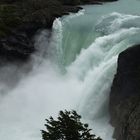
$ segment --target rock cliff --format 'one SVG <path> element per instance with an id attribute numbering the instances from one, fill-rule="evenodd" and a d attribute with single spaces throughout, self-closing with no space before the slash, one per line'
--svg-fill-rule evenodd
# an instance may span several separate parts
<path id="1" fill-rule="evenodd" d="M 112 86 L 110 96 L 110 108 L 111 120 L 111 124 L 115 127 L 114 136 L 117 140 L 140 140 L 140 45 L 136 45 L 132 47 L 123 52 L 119 55 L 118 64 L 117 74 L 115 76 Z"/>

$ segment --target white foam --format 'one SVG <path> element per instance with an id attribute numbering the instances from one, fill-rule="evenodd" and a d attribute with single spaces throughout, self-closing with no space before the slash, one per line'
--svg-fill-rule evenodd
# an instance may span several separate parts
<path id="1" fill-rule="evenodd" d="M 123 28 L 127 28 L 128 27 L 124 24 L 128 24 L 133 23 L 134 28 L 135 26 L 134 20 L 140 20 L 140 16 L 136 15 L 122 14 L 117 12 L 113 12 L 113 13 L 103 16 L 102 17 L 98 22 L 96 26 L 99 28 L 97 30 L 101 31 L 105 31 L 104 30 L 109 33 L 115 32 L 116 31 L 123 27 Z M 130 28 L 133 26 L 131 25 L 129 28 Z M 140 23 L 139 26 L 140 28 Z"/>
<path id="2" fill-rule="evenodd" d="M 79 11 L 76 13 L 71 13 L 62 21 L 64 22 L 68 22 L 72 19 L 76 18 L 80 16 L 83 16 L 85 12 L 85 10 L 83 9 Z"/>
<path id="3" fill-rule="evenodd" d="M 140 30 L 139 28 L 133 28 L 133 27 L 129 29 L 122 29 L 112 34 L 106 35 L 102 37 L 97 38 L 87 49 L 83 49 L 80 54 L 81 55 L 78 55 L 75 61 L 67 68 L 68 72 L 69 72 L 80 78 L 85 76 L 86 72 L 91 68 L 89 67 L 94 67 L 98 65 L 104 58 L 108 52 L 112 47 L 113 46 L 117 43 L 118 43 L 135 34 Z M 80 71 L 79 69 L 80 67 Z"/>

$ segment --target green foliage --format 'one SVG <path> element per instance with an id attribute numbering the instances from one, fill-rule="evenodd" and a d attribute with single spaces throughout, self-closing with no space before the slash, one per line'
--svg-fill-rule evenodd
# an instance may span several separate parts
<path id="1" fill-rule="evenodd" d="M 91 129 L 88 128 L 88 124 L 84 124 L 80 121 L 81 117 L 81 116 L 76 113 L 76 111 L 67 111 L 65 110 L 64 112 L 62 111 L 59 112 L 59 115 L 56 121 L 53 117 L 50 117 L 50 119 L 46 119 L 47 123 L 45 126 L 47 130 L 46 131 L 42 130 L 42 138 L 45 140 L 101 140 L 101 138 L 95 138 L 95 135 L 91 134 L 90 133 Z"/>
<path id="2" fill-rule="evenodd" d="M 9 35 L 11 33 L 11 29 L 14 27 L 16 27 L 22 23 L 22 20 L 20 15 L 20 11 L 21 11 L 17 6 L 9 4 L 4 4 L 0 5 L 0 37 L 3 37 Z"/>
<path id="3" fill-rule="evenodd" d="M 81 1 L 79 0 L 59 0 L 62 4 L 67 5 L 76 5 L 80 4 Z"/>
<path id="4" fill-rule="evenodd" d="M 27 8 L 34 10 L 38 10 L 46 8 L 50 9 L 50 8 L 54 10 L 54 8 L 60 8 L 61 4 L 58 0 L 25 0 L 27 1 L 22 3 L 26 6 L 24 7 Z"/>
<path id="5" fill-rule="evenodd" d="M 11 31 L 10 30 L 5 24 L 6 23 L 2 23 L 4 22 L 0 20 L 0 37 L 4 37 L 8 35 L 6 34 L 10 34 Z"/>

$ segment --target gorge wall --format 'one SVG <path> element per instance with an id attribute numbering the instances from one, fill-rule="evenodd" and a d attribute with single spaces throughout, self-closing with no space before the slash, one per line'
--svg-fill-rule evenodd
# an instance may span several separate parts
<path id="1" fill-rule="evenodd" d="M 110 108 L 111 120 L 111 124 L 115 127 L 114 136 L 117 140 L 140 140 L 140 45 L 137 45 L 130 48 L 123 52 L 119 55 L 118 64 L 117 74 L 115 76 L 112 87 L 110 95 Z"/>

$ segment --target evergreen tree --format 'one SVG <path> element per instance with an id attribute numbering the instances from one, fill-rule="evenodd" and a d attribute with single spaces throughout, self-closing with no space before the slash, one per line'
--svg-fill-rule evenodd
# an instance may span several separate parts
<path id="1" fill-rule="evenodd" d="M 81 117 L 82 116 L 78 115 L 76 111 L 67 111 L 65 110 L 64 112 L 62 111 L 59 112 L 58 120 L 54 120 L 53 117 L 50 117 L 50 119 L 46 119 L 47 123 L 45 126 L 47 130 L 46 131 L 42 130 L 42 138 L 45 140 L 101 140 L 101 138 L 95 138 L 95 135 L 91 134 L 90 133 L 91 129 L 88 128 L 88 124 L 84 124 L 80 122 Z"/>

